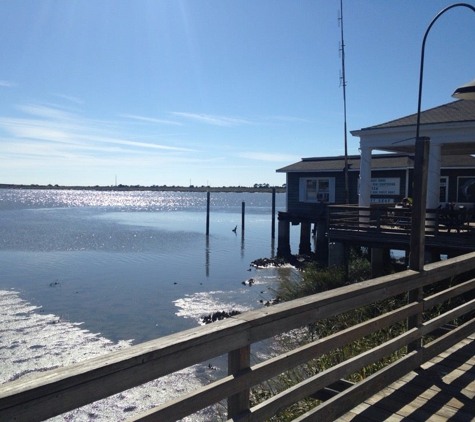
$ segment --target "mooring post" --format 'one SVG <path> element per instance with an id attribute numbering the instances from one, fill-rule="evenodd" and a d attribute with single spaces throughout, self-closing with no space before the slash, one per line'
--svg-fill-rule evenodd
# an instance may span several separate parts
<path id="1" fill-rule="evenodd" d="M 276 189 L 274 186 L 272 189 L 272 221 L 271 236 L 273 240 L 275 237 L 275 218 L 276 200 Z"/>
<path id="2" fill-rule="evenodd" d="M 210 191 L 207 191 L 207 206 L 206 223 L 206 234 L 208 237 L 209 233 L 209 229 L 210 211 Z"/>
<path id="3" fill-rule="evenodd" d="M 243 200 L 242 205 L 242 232 L 244 232 L 245 226 L 245 203 Z"/>

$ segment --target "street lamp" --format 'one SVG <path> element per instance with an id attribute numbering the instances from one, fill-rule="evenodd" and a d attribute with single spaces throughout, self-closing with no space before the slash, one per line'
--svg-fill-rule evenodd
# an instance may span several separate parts
<path id="1" fill-rule="evenodd" d="M 411 227 L 409 266 L 410 269 L 418 272 L 423 271 L 424 265 L 426 204 L 429 146 L 430 138 L 420 136 L 421 103 L 424 61 L 425 44 L 427 36 L 432 26 L 441 15 L 452 8 L 460 6 L 466 7 L 475 12 L 475 7 L 464 3 L 458 3 L 447 7 L 437 14 L 428 27 L 423 38 L 421 53 L 421 57 L 418 102 L 415 148 L 414 176 L 413 205 Z M 475 99 L 475 80 L 455 90 L 453 95 L 457 98 L 471 99 Z M 409 303 L 422 301 L 423 296 L 423 292 L 422 288 L 409 291 L 408 300 Z M 422 325 L 422 312 L 409 317 L 407 323 L 409 329 Z M 421 338 L 407 345 L 407 351 L 410 352 L 418 349 L 422 346 Z"/>
<path id="2" fill-rule="evenodd" d="M 424 266 L 425 230 L 426 198 L 428 165 L 429 146 L 430 138 L 420 136 L 420 124 L 423 77 L 425 45 L 428 34 L 433 25 L 443 13 L 451 9 L 459 6 L 466 7 L 475 12 L 475 7 L 465 3 L 456 3 L 445 8 L 439 12 L 431 22 L 428 27 L 423 38 L 421 54 L 419 85 L 417 117 L 416 129 L 415 152 L 414 175 L 413 206 L 411 230 L 411 239 L 409 265 L 410 270 L 422 271 Z M 456 89 L 452 96 L 456 98 L 475 100 L 475 80 Z"/>

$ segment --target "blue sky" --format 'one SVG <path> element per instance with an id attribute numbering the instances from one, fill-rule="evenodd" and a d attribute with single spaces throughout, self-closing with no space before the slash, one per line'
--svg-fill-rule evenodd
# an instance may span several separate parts
<path id="1" fill-rule="evenodd" d="M 251 186 L 255 183 L 284 184 L 285 176 L 274 171 L 308 156 L 331 156 L 344 154 L 343 97 L 341 85 L 340 30 L 338 23 L 340 0 L 119 0 L 43 1 L 18 0 L 0 3 L 0 183 L 83 185 L 111 185 L 116 182 L 133 185 L 234 185 Z M 349 132 L 416 112 L 421 40 L 434 15 L 453 2 L 404 0 L 347 0 L 343 2 L 347 90 L 347 124 Z M 452 90 L 475 77 L 475 13 L 462 7 L 448 11 L 434 25 L 427 40 L 422 109 L 450 102 Z M 348 134 L 349 154 L 358 154 L 358 139 Z"/>

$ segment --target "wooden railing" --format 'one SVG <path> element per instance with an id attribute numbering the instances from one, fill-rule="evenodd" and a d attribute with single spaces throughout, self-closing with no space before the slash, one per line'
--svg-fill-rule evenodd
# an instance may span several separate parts
<path id="1" fill-rule="evenodd" d="M 259 404 L 250 405 L 250 391 L 252 387 L 347 344 L 418 315 L 442 303 L 446 305 L 455 298 L 475 292 L 475 279 L 468 276 L 468 272 L 475 269 L 475 253 L 427 265 L 423 272 L 407 271 L 358 283 L 307 297 L 242 314 L 225 320 L 161 338 L 61 368 L 23 378 L 0 386 L 0 421 L 40 421 L 188 367 L 228 353 L 229 375 L 186 395 L 131 418 L 130 421 L 175 421 L 223 400 L 228 402 L 228 418 L 234 421 L 264 421 L 296 402 L 343 383 L 347 388 L 295 420 L 333 420 L 345 413 L 379 390 L 466 337 L 475 330 L 475 319 L 471 319 L 428 342 L 427 337 L 463 315 L 468 316 L 475 308 L 475 299 L 467 300 L 439 315 L 403 332 L 386 342 L 314 375 Z M 314 341 L 255 365 L 250 365 L 250 348 L 252 344 L 333 316 L 403 294 L 415 289 L 427 287 L 463 274 L 467 277 L 459 284 L 434 293 L 413 303 L 406 303 L 391 311 Z M 425 339 L 424 344 L 374 374 L 355 384 L 341 381 L 359 370 L 420 339 Z"/>
<path id="2" fill-rule="evenodd" d="M 328 207 L 328 229 L 342 231 L 361 231 L 377 233 L 409 234 L 411 229 L 411 208 L 407 208 L 391 206 L 360 207 L 355 205 L 332 205 Z M 427 209 L 425 223 L 427 235 L 436 236 L 440 234 L 467 232 L 473 229 L 472 223 L 475 223 L 475 215 L 474 210 L 462 209 L 453 210 L 437 208 L 438 209 Z"/>

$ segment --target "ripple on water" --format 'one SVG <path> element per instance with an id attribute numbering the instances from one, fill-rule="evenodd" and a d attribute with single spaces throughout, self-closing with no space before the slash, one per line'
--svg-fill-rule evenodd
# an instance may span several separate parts
<path id="1" fill-rule="evenodd" d="M 113 342 L 99 335 L 80 328 L 80 324 L 63 321 L 56 315 L 46 315 L 37 313 L 38 308 L 21 299 L 16 291 L 0 291 L 0 368 L 0 383 L 4 383 L 97 356 L 130 347 L 131 341 Z M 85 406 L 49 420 L 50 421 L 120 421 L 147 410 L 175 397 L 198 388 L 202 385 L 196 374 L 204 372 L 201 364 L 186 369 Z M 208 410 L 182 420 L 195 422 L 219 420 L 216 410 Z"/>
<path id="2" fill-rule="evenodd" d="M 251 310 L 251 306 L 247 306 L 239 303 L 228 300 L 230 293 L 229 291 L 211 291 L 209 292 L 200 292 L 188 295 L 184 297 L 174 301 L 175 305 L 180 309 L 176 313 L 176 315 L 186 318 L 192 318 L 201 323 L 201 318 L 204 316 L 217 311 L 226 311 L 228 312 L 233 310 L 241 312 L 245 312 Z"/>

